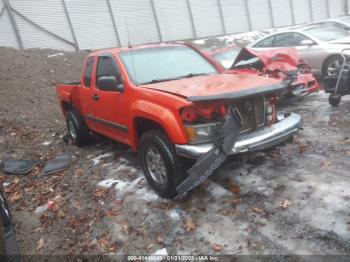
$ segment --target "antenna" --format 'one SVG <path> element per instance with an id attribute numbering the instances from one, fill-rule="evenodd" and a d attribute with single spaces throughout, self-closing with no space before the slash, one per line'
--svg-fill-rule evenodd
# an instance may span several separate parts
<path id="1" fill-rule="evenodd" d="M 137 78 L 135 64 L 134 57 L 131 43 L 130 39 L 130 35 L 128 22 L 128 18 L 126 16 L 125 19 L 127 32 L 128 42 L 128 47 L 130 50 L 132 66 L 133 72 L 136 79 L 133 79 L 136 81 Z"/>

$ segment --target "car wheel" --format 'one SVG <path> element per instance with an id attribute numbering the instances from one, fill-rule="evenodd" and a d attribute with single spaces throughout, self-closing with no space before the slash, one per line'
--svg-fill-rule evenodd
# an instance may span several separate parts
<path id="1" fill-rule="evenodd" d="M 20 261 L 20 254 L 17 243 L 16 237 L 16 233 L 11 214 L 4 197 L 0 191 L 0 255 L 1 261 L 8 262 L 15 262 Z"/>
<path id="2" fill-rule="evenodd" d="M 323 76 L 326 77 L 337 77 L 340 71 L 343 64 L 344 60 L 341 55 L 337 55 L 329 58 L 328 58 L 324 64 L 323 71 Z"/>
<path id="3" fill-rule="evenodd" d="M 82 116 L 75 111 L 68 111 L 66 119 L 68 134 L 75 144 L 80 147 L 86 145 L 89 141 L 89 137 L 90 137 L 89 133 L 89 129 L 86 124 L 85 121 Z"/>
<path id="4" fill-rule="evenodd" d="M 329 99 L 329 104 L 335 107 L 337 107 L 341 101 L 341 96 L 336 95 L 334 94 L 330 94 Z"/>
<path id="5" fill-rule="evenodd" d="M 152 189 L 162 198 L 174 198 L 177 194 L 176 187 L 184 180 L 186 173 L 184 170 L 182 161 L 176 154 L 173 145 L 162 131 L 156 130 L 151 130 L 142 135 L 139 146 L 140 158 L 144 174 Z"/>

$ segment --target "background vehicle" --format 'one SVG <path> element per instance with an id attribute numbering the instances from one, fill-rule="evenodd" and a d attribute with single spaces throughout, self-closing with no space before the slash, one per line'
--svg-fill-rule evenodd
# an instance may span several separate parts
<path id="1" fill-rule="evenodd" d="M 345 30 L 349 31 L 350 29 L 350 16 L 342 16 L 338 18 L 334 18 L 319 22 L 311 24 L 315 25 L 332 26 L 339 27 Z"/>
<path id="2" fill-rule="evenodd" d="M 311 25 L 307 26 L 297 27 L 292 30 L 284 31 L 273 34 L 258 40 L 248 45 L 249 48 L 257 49 L 257 50 L 274 48 L 279 47 L 293 47 L 297 48 L 300 58 L 312 67 L 312 72 L 317 75 L 330 76 L 335 76 L 339 71 L 343 62 L 343 58 L 340 54 L 343 49 L 349 47 L 350 43 L 350 33 L 343 29 L 335 26 L 321 25 Z"/>
<path id="3" fill-rule="evenodd" d="M 13 223 L 11 214 L 6 201 L 1 191 L 0 192 L 0 260 L 6 262 L 19 262 L 20 260 L 19 252 L 17 244 L 16 237 L 15 227 Z"/>
<path id="4" fill-rule="evenodd" d="M 350 48 L 342 50 L 342 54 L 343 58 L 346 63 L 343 63 L 342 67 L 341 67 L 339 75 L 336 78 L 335 76 L 331 77 L 326 77 L 324 81 L 325 83 L 325 92 L 330 94 L 329 99 L 329 101 L 330 105 L 334 106 L 338 106 L 341 100 L 342 96 L 350 94 L 350 78 L 349 61 L 346 55 L 345 54 L 346 51 L 350 51 Z"/>
<path id="5" fill-rule="evenodd" d="M 230 73 L 248 72 L 259 75 L 267 75 L 270 77 L 287 81 L 288 85 L 286 89 L 287 94 L 299 95 L 304 96 L 317 91 L 321 87 L 317 80 L 311 72 L 311 68 L 302 61 L 300 61 L 296 48 L 279 48 L 268 50 L 259 51 L 246 48 L 240 48 L 236 46 L 228 46 L 228 47 L 215 50 L 208 53 L 215 59 L 227 70 L 223 73 Z"/>
<path id="6" fill-rule="evenodd" d="M 88 142 L 90 130 L 102 134 L 115 140 L 131 146 L 133 150 L 139 151 L 144 173 L 151 186 L 160 196 L 170 198 L 177 196 L 177 186 L 186 179 L 186 171 L 188 167 L 184 159 L 199 159 L 212 151 L 218 140 L 222 138 L 222 125 L 231 109 L 235 108 L 241 122 L 240 134 L 237 142 L 230 151 L 231 154 L 261 150 L 277 145 L 291 137 L 301 128 L 302 120 L 298 114 L 276 114 L 275 104 L 280 93 L 286 88 L 280 80 L 249 74 L 221 74 L 222 67 L 192 45 L 180 44 L 163 44 L 105 50 L 93 53 L 86 60 L 80 83 L 58 84 L 56 89 L 67 123 L 68 132 L 75 143 L 80 146 Z"/>
<path id="7" fill-rule="evenodd" d="M 209 55 L 210 55 L 220 63 L 225 69 L 229 69 L 232 67 L 233 63 L 240 52 L 242 48 L 238 46 L 234 45 L 230 45 L 222 48 L 218 48 L 210 51 L 207 51 Z"/>

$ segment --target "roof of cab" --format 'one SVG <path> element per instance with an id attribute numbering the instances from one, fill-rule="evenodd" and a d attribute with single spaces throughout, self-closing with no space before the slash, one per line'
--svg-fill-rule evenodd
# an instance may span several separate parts
<path id="1" fill-rule="evenodd" d="M 191 44 L 183 42 L 177 42 L 175 43 L 161 43 L 155 44 L 137 45 L 128 47 L 124 47 L 114 48 L 104 49 L 92 52 L 89 56 L 94 55 L 98 55 L 108 53 L 117 53 L 131 51 L 146 49 L 156 48 L 163 47 L 167 47 L 186 46 L 190 46 Z"/>

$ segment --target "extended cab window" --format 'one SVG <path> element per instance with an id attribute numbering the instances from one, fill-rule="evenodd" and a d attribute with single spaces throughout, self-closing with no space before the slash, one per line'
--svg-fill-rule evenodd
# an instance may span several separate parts
<path id="1" fill-rule="evenodd" d="M 91 87 L 91 83 L 93 67 L 94 63 L 94 57 L 90 57 L 87 59 L 86 66 L 84 76 L 84 86 L 87 87 Z"/>
<path id="2" fill-rule="evenodd" d="M 116 64 L 114 60 L 111 56 L 100 56 L 98 59 L 97 71 L 96 73 L 97 77 L 96 80 L 97 82 L 98 78 L 105 76 L 113 76 L 117 79 L 118 83 L 121 83 L 121 77 Z"/>
<path id="3" fill-rule="evenodd" d="M 210 63 L 201 55 L 196 51 L 189 47 L 185 46 L 170 46 L 166 47 L 156 47 L 140 49 L 140 50 L 127 51 L 120 53 L 120 56 L 124 65 L 130 77 L 134 84 L 138 85 L 154 83 L 201 75 L 207 75 L 216 74 L 217 72 L 213 65 Z"/>

